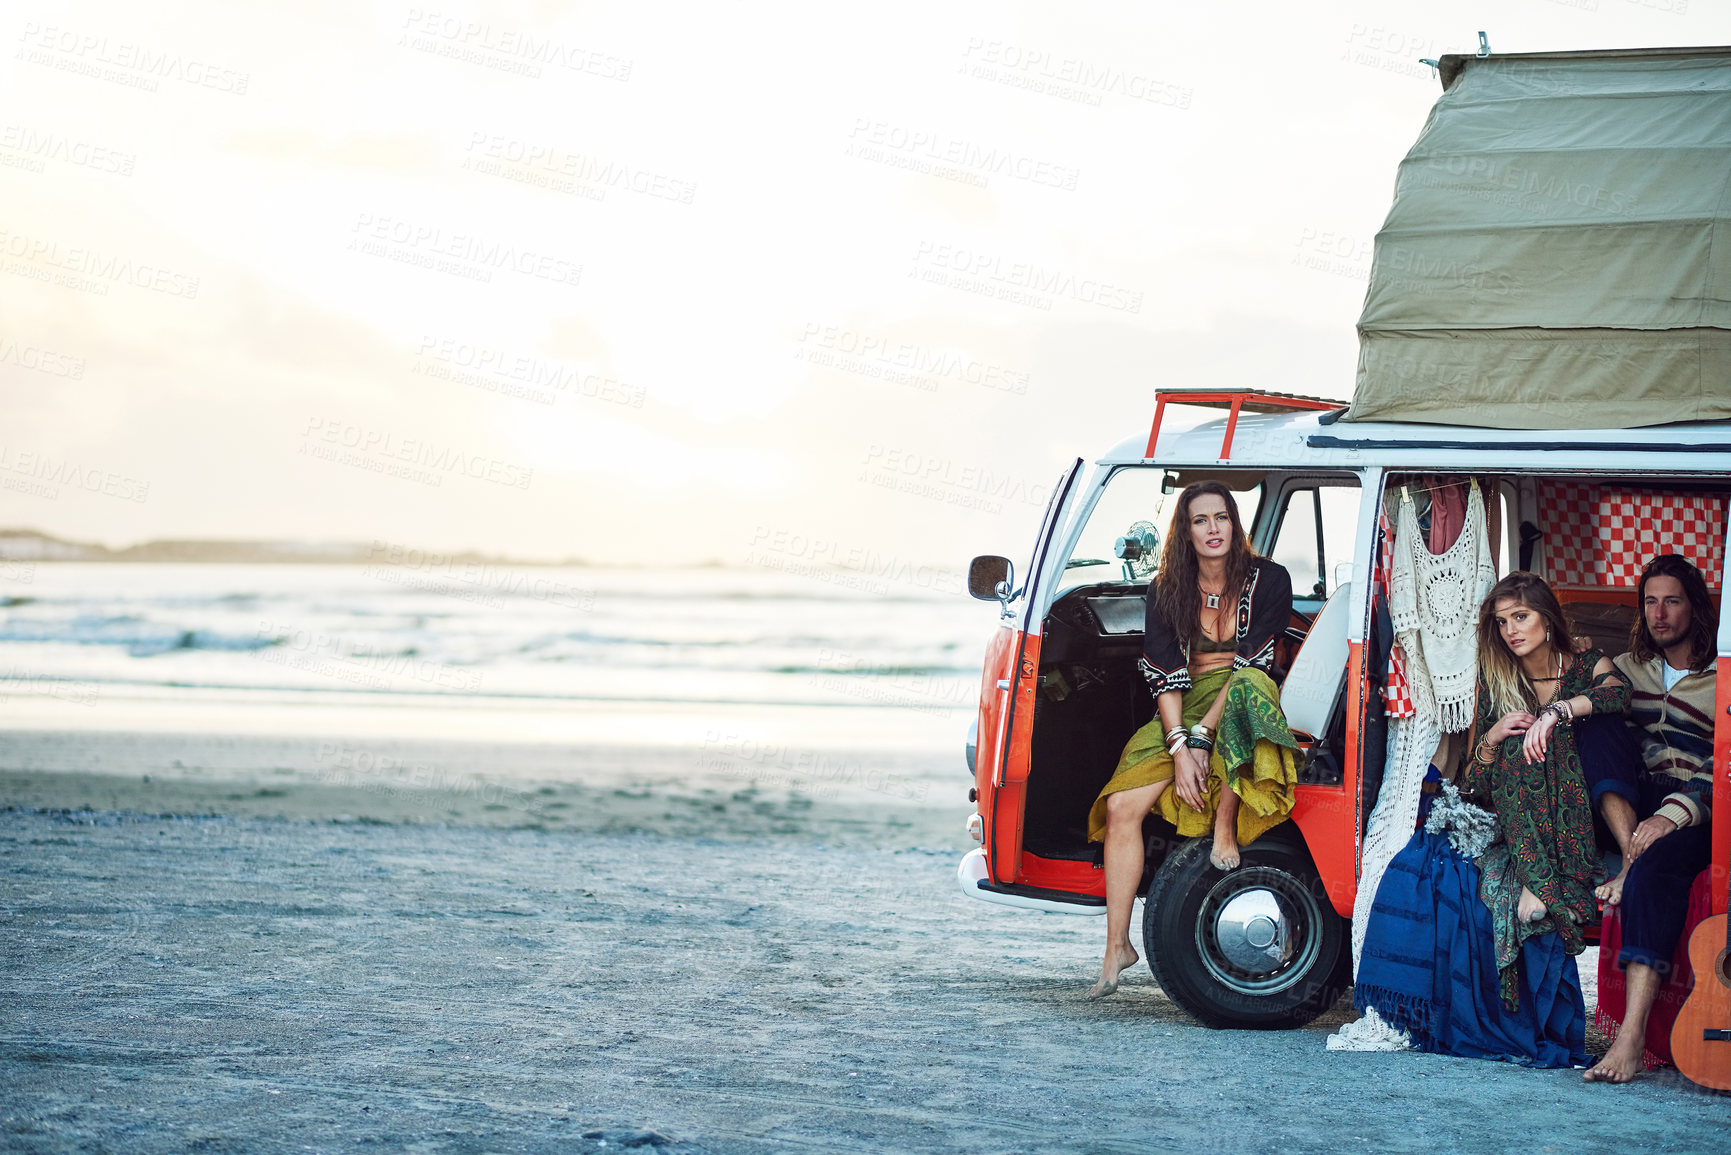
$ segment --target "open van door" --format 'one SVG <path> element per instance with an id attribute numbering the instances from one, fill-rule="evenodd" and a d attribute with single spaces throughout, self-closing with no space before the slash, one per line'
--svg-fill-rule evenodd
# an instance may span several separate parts
<path id="1" fill-rule="evenodd" d="M 977 896 L 1013 905 L 1046 908 L 1044 901 L 1019 901 L 1011 891 L 1020 868 L 1022 821 L 1038 675 L 1042 608 L 1061 574 L 1062 558 L 1057 544 L 1079 491 L 1084 461 L 1078 457 L 1058 478 L 1041 523 L 1020 590 L 1013 588 L 1017 577 L 1011 569 L 1005 582 L 996 586 L 1003 610 L 999 629 L 988 645 L 982 678 L 974 772 L 983 851 L 970 852 L 959 875 L 965 886 L 972 882 L 982 892 Z M 1008 569 L 1003 559 L 978 558 L 970 572 L 970 593 L 988 596 L 984 588 L 976 588 L 975 575 L 997 563 Z"/>

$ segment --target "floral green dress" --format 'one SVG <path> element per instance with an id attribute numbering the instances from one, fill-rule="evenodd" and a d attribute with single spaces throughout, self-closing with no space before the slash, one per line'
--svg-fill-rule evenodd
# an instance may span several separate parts
<path id="1" fill-rule="evenodd" d="M 1499 962 L 1512 965 L 1520 940 L 1537 933 L 1560 932 L 1568 954 L 1579 954 L 1585 947 L 1582 928 L 1597 916 L 1593 889 L 1605 876 L 1593 834 L 1592 809 L 1572 726 L 1563 723 L 1554 727 L 1544 762 L 1527 764 L 1522 747 L 1524 735 L 1513 735 L 1500 743 L 1494 764 L 1486 765 L 1469 756 L 1462 793 L 1496 812 L 1508 850 L 1508 871 L 1515 895 L 1523 884 L 1544 902 L 1550 914 L 1538 923 L 1507 927 L 1514 910 L 1490 903 L 1497 930 Z M 1620 714 L 1629 698 L 1629 689 L 1613 671 L 1595 678 L 1592 670 L 1605 655 L 1594 649 L 1572 656 L 1559 681 L 1557 698 L 1588 697 L 1595 715 Z M 1498 719 L 1482 677 L 1478 683 L 1473 750 Z"/>

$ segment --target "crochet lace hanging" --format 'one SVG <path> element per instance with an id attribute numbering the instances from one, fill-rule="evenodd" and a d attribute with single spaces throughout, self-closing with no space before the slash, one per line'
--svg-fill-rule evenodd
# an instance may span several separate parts
<path id="1" fill-rule="evenodd" d="M 1390 719 L 1384 775 L 1375 806 L 1368 821 L 1363 844 L 1360 874 L 1353 912 L 1351 935 L 1354 975 L 1357 975 L 1369 918 L 1378 888 L 1391 860 L 1412 838 L 1423 790 L 1423 782 L 1442 735 L 1434 719 L 1421 716 Z"/>
<path id="2" fill-rule="evenodd" d="M 1434 719 L 1444 733 L 1458 732 L 1471 726 L 1476 670 L 1476 624 L 1479 606 L 1497 580 L 1487 534 L 1483 501 L 1476 480 L 1472 483 L 1464 527 L 1454 543 L 1440 554 L 1430 554 L 1409 496 L 1403 493 L 1400 504 L 1391 583 L 1391 616 L 1396 636 L 1407 659 L 1411 694 L 1419 716 Z"/>

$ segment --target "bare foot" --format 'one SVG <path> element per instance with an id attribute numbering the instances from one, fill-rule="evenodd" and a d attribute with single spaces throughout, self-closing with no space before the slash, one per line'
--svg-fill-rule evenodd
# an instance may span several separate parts
<path id="1" fill-rule="evenodd" d="M 1617 876 L 1596 888 L 1595 896 L 1607 906 L 1612 906 L 1620 903 L 1621 895 L 1628 871 L 1626 866 Z"/>
<path id="2" fill-rule="evenodd" d="M 1085 997 L 1090 1001 L 1099 999 L 1115 993 L 1119 984 L 1118 980 L 1121 972 L 1139 961 L 1139 956 L 1133 948 L 1126 944 L 1114 950 L 1109 950 L 1102 964 L 1100 979 L 1090 988 Z"/>
<path id="3" fill-rule="evenodd" d="M 1217 829 L 1209 856 L 1211 864 L 1219 871 L 1228 872 L 1237 869 L 1241 864 L 1240 850 L 1233 833 L 1229 831 L 1223 832 Z"/>
<path id="4" fill-rule="evenodd" d="M 1521 922 L 1536 922 L 1541 920 L 1546 916 L 1547 908 L 1543 902 L 1527 888 L 1523 886 L 1520 895 L 1517 916 Z"/>
<path id="5" fill-rule="evenodd" d="M 1625 1045 L 1625 1040 L 1635 1038 L 1626 1032 L 1620 1035 L 1596 1065 L 1583 1073 L 1583 1081 L 1622 1084 L 1630 1082 L 1643 1068 L 1640 1043 L 1638 1039 Z"/>

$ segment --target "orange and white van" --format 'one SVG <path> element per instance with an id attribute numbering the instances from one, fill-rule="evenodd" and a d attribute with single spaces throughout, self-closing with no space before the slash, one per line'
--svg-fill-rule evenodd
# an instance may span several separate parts
<path id="1" fill-rule="evenodd" d="M 1167 995 L 1207 1025 L 1287 1028 L 1306 1023 L 1333 1004 L 1351 982 L 1350 926 L 1366 824 L 1381 782 L 1387 734 L 1375 614 L 1380 510 L 1386 496 L 1441 476 L 1477 478 L 1483 490 L 1500 573 L 1526 567 L 1549 579 L 1578 631 L 1612 655 L 1626 649 L 1640 567 L 1657 552 L 1688 555 L 1721 597 L 1728 496 L 1731 486 L 1731 420 L 1637 429 L 1504 430 L 1415 423 L 1337 422 L 1343 403 L 1252 391 L 1202 392 L 1157 392 L 1151 430 L 1126 439 L 1087 468 L 1079 458 L 1060 477 L 1026 562 L 984 555 L 971 563 L 970 593 L 1000 605 L 1000 626 L 986 648 L 976 734 L 969 741 L 975 847 L 960 862 L 957 879 L 970 897 L 1036 912 L 1103 915 L 1105 890 L 1098 845 L 1085 840 L 1088 810 L 1131 734 L 1153 716 L 1154 703 L 1138 670 L 1150 569 L 1171 513 L 1167 498 L 1195 479 L 1216 478 L 1235 491 L 1254 547 L 1291 571 L 1295 612 L 1275 674 L 1290 723 L 1306 749 L 1292 818 L 1244 849 L 1244 867 L 1224 874 L 1211 868 L 1204 843 L 1180 839 L 1159 817 L 1149 817 L 1143 922 L 1144 956 Z M 1722 880 L 1731 860 L 1731 607 L 1721 607 L 1714 756 L 1714 864 Z M 1177 418 L 1198 405 L 1224 411 L 1194 423 Z"/>

